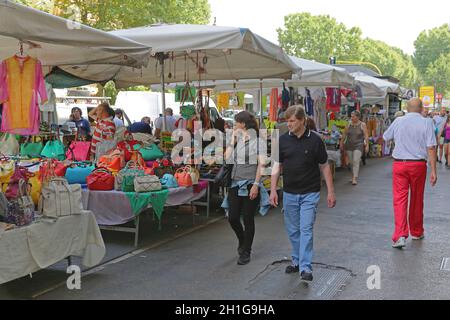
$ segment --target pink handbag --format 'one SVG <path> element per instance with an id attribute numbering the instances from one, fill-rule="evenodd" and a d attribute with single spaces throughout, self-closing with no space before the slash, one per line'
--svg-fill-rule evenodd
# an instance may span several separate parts
<path id="1" fill-rule="evenodd" d="M 66 153 L 66 157 L 68 160 L 77 161 L 84 161 L 89 160 L 90 150 L 91 146 L 91 142 L 77 141 L 72 141 Z"/>

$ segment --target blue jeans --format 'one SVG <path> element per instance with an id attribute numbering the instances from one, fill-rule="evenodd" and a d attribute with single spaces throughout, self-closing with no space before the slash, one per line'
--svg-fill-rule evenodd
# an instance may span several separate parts
<path id="1" fill-rule="evenodd" d="M 311 193 L 302 195 L 296 194 L 285 193 L 283 197 L 285 220 L 285 224 L 288 235 L 292 245 L 292 257 L 293 265 L 300 266 L 300 271 L 312 272 L 313 244 L 313 227 L 315 222 L 318 204 L 320 199 L 320 193 Z"/>

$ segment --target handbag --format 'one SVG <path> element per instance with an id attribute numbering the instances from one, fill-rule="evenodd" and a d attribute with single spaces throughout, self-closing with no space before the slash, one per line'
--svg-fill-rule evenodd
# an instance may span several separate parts
<path id="1" fill-rule="evenodd" d="M 102 156 L 107 154 L 111 151 L 117 148 L 117 143 L 116 141 L 111 139 L 112 140 L 104 140 L 100 142 L 96 145 L 96 151 L 95 158 L 97 162 Z"/>
<path id="2" fill-rule="evenodd" d="M 141 193 L 146 192 L 159 191 L 162 189 L 162 185 L 158 177 L 153 175 L 148 175 L 144 176 L 138 176 L 134 178 L 134 186 L 135 192 Z"/>
<path id="3" fill-rule="evenodd" d="M 8 223 L 14 224 L 17 226 L 24 226 L 32 223 L 34 219 L 34 211 L 35 207 L 30 195 L 28 185 L 25 180 L 21 179 L 18 185 L 18 194 L 16 198 L 8 202 L 7 212 L 5 216 L 5 221 Z"/>
<path id="4" fill-rule="evenodd" d="M 0 183 L 5 183 L 9 182 L 10 179 L 14 172 L 15 168 L 15 164 L 14 160 L 8 160 L 8 158 L 2 158 L 0 161 Z"/>
<path id="5" fill-rule="evenodd" d="M 190 167 L 192 166 L 188 165 L 184 167 L 187 169 L 191 176 L 192 182 L 193 185 L 197 185 L 199 182 L 200 176 L 200 172 L 194 167 Z"/>
<path id="6" fill-rule="evenodd" d="M 63 143 L 59 140 L 51 140 L 46 143 L 40 155 L 47 158 L 56 159 L 61 161 L 65 160 L 65 153 L 66 155 L 65 149 Z"/>
<path id="7" fill-rule="evenodd" d="M 22 157 L 35 158 L 39 158 L 42 151 L 44 147 L 42 142 L 31 142 L 27 141 L 20 146 L 20 154 Z"/>
<path id="8" fill-rule="evenodd" d="M 55 177 L 57 178 L 51 178 L 47 184 L 43 185 L 39 203 L 39 211 L 43 216 L 56 218 L 63 216 L 78 214 L 82 213 L 82 201 L 81 184 L 70 185 L 65 178 Z"/>
<path id="9" fill-rule="evenodd" d="M 81 163 L 74 163 L 69 167 L 67 169 L 65 176 L 69 184 L 86 184 L 86 178 L 92 173 L 95 168 L 95 166 L 89 163 L 83 163 L 79 162 Z"/>
<path id="10" fill-rule="evenodd" d="M 89 160 L 91 146 L 91 142 L 81 141 L 72 141 L 66 153 L 66 157 L 68 160 L 77 161 L 84 161 Z"/>
<path id="11" fill-rule="evenodd" d="M 5 133 L 0 136 L 0 154 L 11 156 L 15 156 L 19 154 L 20 145 L 14 135 L 12 135 L 8 133 Z"/>
<path id="12" fill-rule="evenodd" d="M 167 189 L 174 188 L 178 188 L 178 184 L 176 179 L 175 178 L 172 174 L 164 174 L 164 175 L 160 180 L 161 183 L 164 188 L 169 188 Z"/>
<path id="13" fill-rule="evenodd" d="M 142 155 L 143 159 L 146 161 L 150 161 L 160 159 L 164 157 L 164 153 L 160 150 L 156 144 L 151 144 L 145 147 L 140 145 L 141 144 L 137 144 L 133 147 L 135 151 L 139 151 Z"/>
<path id="14" fill-rule="evenodd" d="M 103 168 L 99 168 L 97 169 L 96 169 L 86 178 L 88 187 L 89 190 L 106 191 L 110 191 L 114 189 L 114 187 L 115 179 L 113 175 L 109 170 Z"/>
<path id="15" fill-rule="evenodd" d="M 16 165 L 14 173 L 11 177 L 8 183 L 6 184 L 7 186 L 5 193 L 6 197 L 9 199 L 14 199 L 18 197 L 19 193 L 19 185 L 21 180 L 24 180 L 26 184 L 27 183 L 32 175 L 25 167 L 17 166 Z"/>
<path id="16" fill-rule="evenodd" d="M 42 189 L 42 183 L 39 176 L 39 173 L 34 173 L 32 177 L 30 178 L 28 182 L 31 187 L 30 194 L 34 204 L 38 206 L 40 194 Z"/>
<path id="17" fill-rule="evenodd" d="M 116 148 L 116 149 L 101 157 L 98 162 L 97 165 L 99 167 L 105 168 L 112 172 L 118 172 L 123 168 L 124 168 L 126 164 L 124 151 L 118 148 Z"/>
<path id="18" fill-rule="evenodd" d="M 115 181 L 115 190 L 119 191 L 130 192 L 134 192 L 134 177 L 139 176 L 144 176 L 144 170 L 140 167 L 133 161 L 129 161 L 125 167 L 125 168 L 120 171 L 117 175 Z"/>
<path id="19" fill-rule="evenodd" d="M 46 182 L 51 179 L 49 178 L 58 177 L 64 177 L 66 173 L 67 169 L 67 166 L 62 162 L 52 159 L 46 159 L 40 167 L 39 170 L 39 177 L 41 182 Z"/>
<path id="20" fill-rule="evenodd" d="M 219 186 L 227 188 L 231 187 L 232 182 L 232 178 L 233 164 L 223 164 L 216 176 L 213 182 Z"/>
<path id="21" fill-rule="evenodd" d="M 178 185 L 181 187 L 189 187 L 193 185 L 192 180 L 191 174 L 189 172 L 186 168 L 187 167 L 184 167 L 177 170 L 174 177 L 177 181 Z"/>

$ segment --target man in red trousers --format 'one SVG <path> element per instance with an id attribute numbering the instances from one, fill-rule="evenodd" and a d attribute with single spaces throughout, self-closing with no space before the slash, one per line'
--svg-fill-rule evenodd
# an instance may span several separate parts
<path id="1" fill-rule="evenodd" d="M 434 131 L 434 126 L 430 119 L 424 118 L 421 114 L 424 108 L 421 100 L 416 98 L 408 101 L 408 114 L 395 120 L 394 122 L 385 133 L 383 137 L 385 141 L 395 140 L 395 148 L 393 154 L 394 161 L 393 166 L 393 200 L 395 219 L 395 231 L 392 238 L 394 248 L 402 249 L 406 244 L 406 239 L 411 235 L 413 240 L 421 240 L 424 238 L 423 215 L 425 186 L 427 174 L 427 162 L 429 161 L 431 169 L 430 182 L 433 187 L 436 185 L 437 180 L 436 163 L 437 159 L 436 150 L 437 141 Z M 408 198 L 410 194 L 409 205 L 409 220 L 408 217 Z"/>

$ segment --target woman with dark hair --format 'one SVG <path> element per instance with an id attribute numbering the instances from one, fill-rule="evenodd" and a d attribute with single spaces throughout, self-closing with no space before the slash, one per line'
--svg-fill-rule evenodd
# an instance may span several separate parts
<path id="1" fill-rule="evenodd" d="M 259 154 L 260 149 L 262 145 L 259 138 L 258 125 L 255 117 L 247 111 L 243 111 L 235 116 L 235 124 L 230 145 L 227 148 L 225 156 L 227 160 L 234 164 L 232 172 L 232 184 L 228 194 L 229 210 L 229 222 L 237 237 L 239 243 L 238 250 L 239 257 L 238 264 L 243 265 L 250 263 L 251 251 L 255 233 L 255 226 L 254 217 L 257 211 L 260 201 L 260 185 L 262 173 L 264 166 L 264 158 Z M 241 222 L 241 215 L 243 217 L 244 227 Z"/>
<path id="2" fill-rule="evenodd" d="M 366 124 L 360 120 L 361 116 L 360 111 L 353 111 L 351 114 L 351 120 L 349 124 L 345 129 L 342 137 L 341 144 L 341 150 L 346 150 L 352 169 L 352 178 L 351 183 L 355 186 L 357 185 L 358 181 L 361 159 L 364 152 L 367 153 L 369 152 L 369 136 Z"/>
<path id="3" fill-rule="evenodd" d="M 79 138 L 88 138 L 91 134 L 91 129 L 90 124 L 88 120 L 82 117 L 82 110 L 78 107 L 73 107 L 71 111 L 71 114 L 69 118 L 69 121 L 74 122 L 76 126 Z"/>

